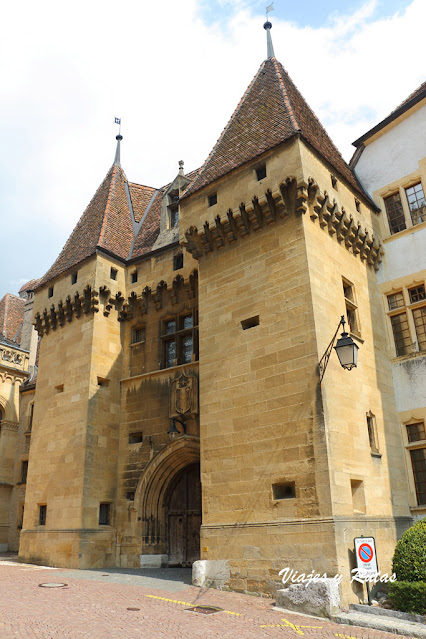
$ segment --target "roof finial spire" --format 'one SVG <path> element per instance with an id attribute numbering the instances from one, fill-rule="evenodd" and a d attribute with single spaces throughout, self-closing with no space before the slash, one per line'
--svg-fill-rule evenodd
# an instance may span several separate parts
<path id="1" fill-rule="evenodd" d="M 113 165 L 121 166 L 120 163 L 120 143 L 123 138 L 121 135 L 121 118 L 119 118 L 115 117 L 115 124 L 119 124 L 119 132 L 117 136 L 116 135 L 117 145 L 116 152 L 114 161 Z"/>
<path id="2" fill-rule="evenodd" d="M 263 26 L 267 33 L 267 58 L 275 57 L 272 41 L 271 35 L 270 31 L 272 27 L 272 25 L 268 18 L 268 14 L 272 11 L 274 11 L 274 2 L 266 7 L 266 21 Z"/>
<path id="3" fill-rule="evenodd" d="M 180 175 L 184 175 L 184 162 L 185 161 L 181 160 L 179 162 L 179 173 Z"/>

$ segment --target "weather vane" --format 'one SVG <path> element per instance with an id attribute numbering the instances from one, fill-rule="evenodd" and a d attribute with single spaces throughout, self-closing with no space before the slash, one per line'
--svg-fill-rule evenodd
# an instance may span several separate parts
<path id="1" fill-rule="evenodd" d="M 274 2 L 273 2 L 267 6 L 266 9 L 266 18 L 268 21 L 268 14 L 273 11 L 274 11 Z"/>
<path id="2" fill-rule="evenodd" d="M 121 118 L 115 117 L 115 124 L 118 124 L 119 126 L 119 135 L 121 135 Z"/>

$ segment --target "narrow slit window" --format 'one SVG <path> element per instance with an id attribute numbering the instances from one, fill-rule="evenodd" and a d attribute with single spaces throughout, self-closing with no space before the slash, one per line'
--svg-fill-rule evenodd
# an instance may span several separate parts
<path id="1" fill-rule="evenodd" d="M 75 272 L 71 274 L 71 283 L 72 285 L 76 284 L 78 276 L 78 274 L 79 273 Z"/>
<path id="2" fill-rule="evenodd" d="M 183 268 L 183 253 L 179 253 L 173 257 L 173 271 L 178 270 Z"/>
<path id="3" fill-rule="evenodd" d="M 246 319 L 242 321 L 241 322 L 242 329 L 245 330 L 252 328 L 259 325 L 259 315 Z"/>
<path id="4" fill-rule="evenodd" d="M 135 271 L 131 273 L 131 283 L 137 283 L 138 279 L 138 273 L 139 272 Z"/>
<path id="5" fill-rule="evenodd" d="M 54 297 L 53 296 L 54 289 L 53 287 L 49 287 L 48 292 L 48 298 Z"/>
<path id="6" fill-rule="evenodd" d="M 42 526 L 46 525 L 47 511 L 47 505 L 40 505 L 39 508 L 39 525 Z"/>
<path id="7" fill-rule="evenodd" d="M 117 278 L 118 270 L 112 267 L 111 266 L 110 273 L 110 277 L 112 280 L 116 280 Z"/>

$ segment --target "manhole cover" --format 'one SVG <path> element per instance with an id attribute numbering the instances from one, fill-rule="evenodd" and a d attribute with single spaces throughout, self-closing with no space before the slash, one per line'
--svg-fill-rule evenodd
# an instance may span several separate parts
<path id="1" fill-rule="evenodd" d="M 128 611 L 140 611 L 140 608 L 132 607 L 127 608 Z"/>
<path id="2" fill-rule="evenodd" d="M 105 577 L 109 577 L 111 575 L 107 574 L 102 574 L 101 576 Z"/>
<path id="3" fill-rule="evenodd" d="M 195 606 L 185 610 L 189 611 L 202 614 L 213 614 L 218 612 L 223 611 L 223 609 L 215 607 L 209 606 Z"/>
<path id="4" fill-rule="evenodd" d="M 46 583 L 39 584 L 39 587 L 52 588 L 60 588 L 65 587 L 68 585 L 66 583 L 50 582 Z"/>

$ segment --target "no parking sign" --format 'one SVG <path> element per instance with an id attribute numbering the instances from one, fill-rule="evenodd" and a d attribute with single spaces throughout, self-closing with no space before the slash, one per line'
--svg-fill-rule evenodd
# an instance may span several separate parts
<path id="1" fill-rule="evenodd" d="M 364 578 L 378 574 L 377 558 L 376 554 L 375 541 L 374 537 L 362 537 L 354 539 L 358 573 L 361 578 Z"/>

